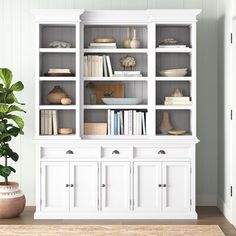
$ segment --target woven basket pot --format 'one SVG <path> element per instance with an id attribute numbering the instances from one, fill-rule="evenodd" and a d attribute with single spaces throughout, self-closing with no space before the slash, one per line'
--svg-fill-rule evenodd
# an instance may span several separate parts
<path id="1" fill-rule="evenodd" d="M 19 187 L 18 183 L 13 182 L 9 182 L 8 185 L 4 185 L 6 184 L 2 182 L 0 182 L 0 219 L 4 219 L 13 218 L 18 216 L 23 212 L 25 205 L 25 197 L 21 190 L 20 191 Z"/>

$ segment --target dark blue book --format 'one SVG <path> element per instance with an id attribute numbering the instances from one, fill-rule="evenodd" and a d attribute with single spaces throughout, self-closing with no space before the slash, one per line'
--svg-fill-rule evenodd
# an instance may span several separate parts
<path id="1" fill-rule="evenodd" d="M 117 135 L 118 135 L 118 114 L 119 113 L 115 112 L 114 117 L 114 134 Z"/>

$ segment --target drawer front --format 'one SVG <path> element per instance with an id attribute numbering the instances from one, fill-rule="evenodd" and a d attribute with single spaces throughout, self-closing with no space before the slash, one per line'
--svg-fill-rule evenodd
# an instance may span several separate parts
<path id="1" fill-rule="evenodd" d="M 173 158 L 182 158 L 191 157 L 191 148 L 189 147 L 184 148 L 170 147 L 157 147 L 153 148 L 145 147 L 138 147 L 134 149 L 134 158 L 166 158 L 164 157 Z"/>
<path id="2" fill-rule="evenodd" d="M 44 158 L 95 158 L 100 156 L 100 149 L 91 147 L 92 148 L 85 147 L 84 149 L 83 147 L 79 148 L 67 147 L 69 148 L 51 147 L 44 147 L 42 148 L 41 157 Z"/>
<path id="3" fill-rule="evenodd" d="M 133 148 L 121 147 L 102 147 L 102 158 L 117 158 L 115 159 L 124 158 L 132 158 L 133 156 Z"/>

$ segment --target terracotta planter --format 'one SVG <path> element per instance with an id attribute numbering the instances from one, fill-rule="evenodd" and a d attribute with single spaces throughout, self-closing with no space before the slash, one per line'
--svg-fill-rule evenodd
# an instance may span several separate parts
<path id="1" fill-rule="evenodd" d="M 23 212 L 25 205 L 25 197 L 24 195 L 19 188 L 19 187 L 18 183 L 13 182 L 9 182 L 8 185 L 4 185 L 6 184 L 2 182 L 0 182 L 0 219 L 4 219 L 17 217 L 18 216 Z"/>

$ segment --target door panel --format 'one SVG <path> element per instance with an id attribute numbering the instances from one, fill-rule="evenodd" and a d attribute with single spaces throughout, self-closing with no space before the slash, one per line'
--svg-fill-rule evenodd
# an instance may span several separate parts
<path id="1" fill-rule="evenodd" d="M 173 212 L 190 211 L 190 163 L 188 162 L 163 162 L 163 185 L 166 185 L 166 187 L 163 187 L 163 211 Z"/>
<path id="2" fill-rule="evenodd" d="M 70 165 L 70 183 L 73 187 L 70 188 L 70 210 L 73 211 L 97 211 L 98 209 L 98 166 L 97 162 L 72 162 Z"/>
<path id="3" fill-rule="evenodd" d="M 103 162 L 102 165 L 102 181 L 101 185 L 102 201 L 102 211 L 130 211 L 130 163 L 128 162 Z"/>
<path id="4" fill-rule="evenodd" d="M 162 177 L 161 168 L 161 162 L 135 162 L 134 165 L 134 210 L 136 211 L 159 212 L 161 209 L 161 190 L 162 190 L 159 184 L 161 184 L 161 175 Z"/>
<path id="5" fill-rule="evenodd" d="M 41 165 L 42 170 L 41 179 L 41 197 L 42 203 L 41 205 L 42 211 L 53 212 L 67 212 L 69 209 L 69 164 L 65 162 L 43 162 Z"/>

